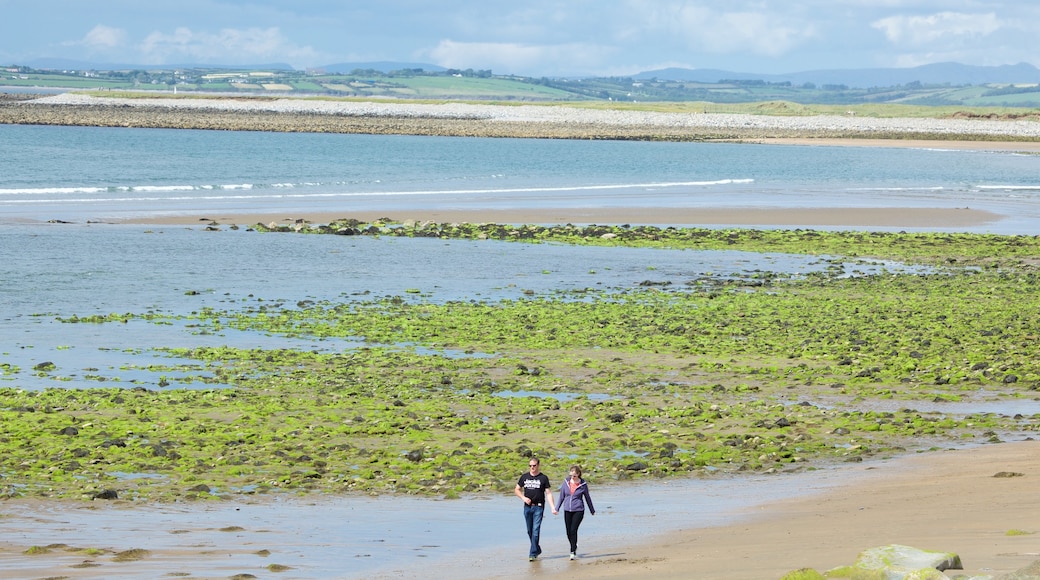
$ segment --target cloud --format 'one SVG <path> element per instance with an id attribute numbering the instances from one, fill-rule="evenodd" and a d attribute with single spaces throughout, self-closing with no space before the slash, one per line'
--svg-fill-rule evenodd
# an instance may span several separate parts
<path id="1" fill-rule="evenodd" d="M 817 36 L 815 26 L 806 20 L 786 17 L 780 14 L 751 10 L 719 11 L 705 5 L 674 4 L 659 5 L 656 9 L 642 12 L 630 25 L 628 36 L 641 38 L 647 42 L 669 41 L 693 52 L 720 55 L 749 55 L 771 57 L 781 56 Z"/>
<path id="2" fill-rule="evenodd" d="M 430 58 L 437 64 L 444 67 L 465 69 L 472 68 L 489 69 L 498 74 L 530 74 L 547 75 L 563 73 L 568 74 L 601 66 L 611 51 L 600 46 L 578 43 L 551 45 L 528 45 L 515 43 L 459 42 L 451 40 L 443 40 L 434 48 L 426 52 L 425 56 Z"/>
<path id="3" fill-rule="evenodd" d="M 186 27 L 179 27 L 171 33 L 152 32 L 140 43 L 138 50 L 148 62 L 157 64 L 181 62 L 189 60 L 213 64 L 249 64 L 264 61 L 314 61 L 317 55 L 312 48 L 295 45 L 287 40 L 277 27 L 240 29 L 226 28 L 214 33 L 204 31 L 198 32 Z"/>
<path id="4" fill-rule="evenodd" d="M 84 37 L 80 43 L 89 49 L 111 49 L 120 47 L 126 42 L 127 34 L 125 30 L 99 24 L 89 31 Z"/>
<path id="5" fill-rule="evenodd" d="M 995 13 L 972 14 L 949 12 L 941 12 L 935 14 L 919 16 L 893 16 L 873 21 L 872 26 L 876 29 L 881 30 L 892 44 L 902 47 L 925 47 L 950 45 L 988 36 L 1001 29 L 1003 25 Z"/>

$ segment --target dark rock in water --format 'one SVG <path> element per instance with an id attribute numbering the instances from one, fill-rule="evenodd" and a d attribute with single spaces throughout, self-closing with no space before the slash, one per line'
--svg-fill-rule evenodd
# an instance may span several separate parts
<path id="1" fill-rule="evenodd" d="M 204 484 L 199 484 L 187 489 L 187 491 L 191 492 L 202 493 L 210 493 L 211 489 L 208 485 Z"/>
<path id="2" fill-rule="evenodd" d="M 92 499 L 113 500 L 118 499 L 118 495 L 116 491 L 109 489 L 110 490 L 105 490 L 95 493 L 92 497 Z"/>
<path id="3" fill-rule="evenodd" d="M 67 426 L 59 432 L 64 435 L 71 436 L 75 436 L 79 434 L 79 430 L 73 426 Z"/>
<path id="4" fill-rule="evenodd" d="M 647 463 L 641 461 L 637 461 L 627 465 L 625 469 L 629 471 L 642 471 L 648 469 L 649 467 Z"/>
<path id="5" fill-rule="evenodd" d="M 405 457 L 410 461 L 415 462 L 420 462 L 423 458 L 423 454 L 421 450 L 414 450 L 407 453 Z"/>
<path id="6" fill-rule="evenodd" d="M 55 370 L 56 366 L 53 362 L 47 361 L 46 362 L 42 362 L 34 366 L 32 370 L 41 371 L 50 371 Z"/>

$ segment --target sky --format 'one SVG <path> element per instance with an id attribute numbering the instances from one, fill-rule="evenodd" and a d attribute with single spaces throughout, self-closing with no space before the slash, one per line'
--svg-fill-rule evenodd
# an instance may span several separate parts
<path id="1" fill-rule="evenodd" d="M 65 0 L 0 0 L 0 65 L 21 64 L 39 58 L 63 58 L 90 62 L 149 65 L 244 65 L 285 63 L 299 69 L 342 63 L 395 61 L 527 76 L 622 76 L 670 67 L 778 74 L 827 69 L 910 67 L 939 62 L 985 65 L 1029 63 L 1040 67 L 1040 54 L 1033 39 L 1040 28 L 1040 0 L 508 0 Z"/>

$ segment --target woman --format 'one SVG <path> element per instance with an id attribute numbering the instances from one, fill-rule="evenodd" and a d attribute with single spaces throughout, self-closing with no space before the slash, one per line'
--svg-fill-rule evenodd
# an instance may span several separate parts
<path id="1" fill-rule="evenodd" d="M 555 503 L 558 508 L 563 510 L 567 536 L 570 543 L 570 560 L 576 560 L 578 529 L 584 517 L 586 502 L 591 514 L 595 516 L 595 509 L 589 494 L 587 482 L 581 478 L 582 472 L 580 466 L 574 464 L 569 471 L 569 477 L 563 483 L 560 489 L 559 501 Z M 554 516 L 558 513 L 555 509 Z"/>

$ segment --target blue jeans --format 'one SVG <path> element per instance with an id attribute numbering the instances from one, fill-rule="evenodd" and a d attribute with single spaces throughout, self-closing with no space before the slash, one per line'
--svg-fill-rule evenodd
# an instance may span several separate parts
<path id="1" fill-rule="evenodd" d="M 544 507 L 540 505 L 524 505 L 524 518 L 526 523 L 528 535 L 530 539 L 530 546 L 529 557 L 535 557 L 541 554 L 542 551 L 540 547 L 540 529 L 542 522 L 544 511 Z"/>

